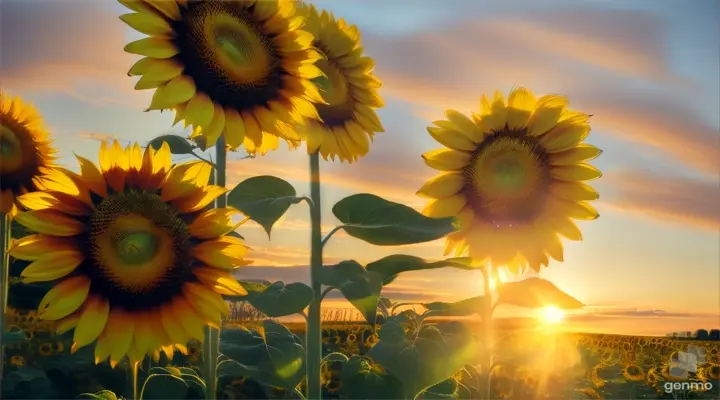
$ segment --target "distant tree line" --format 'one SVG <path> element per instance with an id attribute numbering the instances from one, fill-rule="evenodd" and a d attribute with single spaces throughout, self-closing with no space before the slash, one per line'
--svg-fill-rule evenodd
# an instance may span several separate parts
<path id="1" fill-rule="evenodd" d="M 699 329 L 694 332 L 690 331 L 680 332 L 673 332 L 667 336 L 683 340 L 720 341 L 720 329 L 713 329 L 709 330 L 703 329 Z"/>

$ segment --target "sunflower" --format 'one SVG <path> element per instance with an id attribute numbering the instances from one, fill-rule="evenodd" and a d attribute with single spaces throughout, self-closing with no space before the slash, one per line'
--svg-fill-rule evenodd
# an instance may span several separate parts
<path id="1" fill-rule="evenodd" d="M 116 140 L 112 145 L 101 144 L 99 167 L 79 155 L 80 174 L 58 167 L 43 179 L 44 190 L 19 196 L 17 201 L 29 211 L 17 213 L 16 221 L 37 233 L 15 241 L 10 250 L 11 257 L 32 262 L 20 273 L 26 282 L 50 281 L 55 284 L 39 303 L 38 316 L 44 320 L 58 321 L 57 332 L 65 332 L 74 328 L 72 351 L 95 342 L 96 363 L 109 358 L 113 366 L 126 355 L 134 362 L 160 348 L 170 357 L 175 344 L 184 345 L 190 338 L 202 338 L 204 325 L 217 325 L 228 310 L 222 294 L 242 294 L 247 293 L 231 275 L 235 267 L 246 263 L 242 258 L 246 250 L 241 239 L 226 234 L 235 228 L 230 218 L 234 209 L 207 209 L 210 204 L 226 189 L 208 184 L 211 166 L 203 161 L 172 165 L 170 149 L 166 142 L 156 153 L 150 146 L 143 153 L 137 143 L 124 150 Z"/>
<path id="2" fill-rule="evenodd" d="M 213 146 L 224 131 L 229 149 L 237 149 L 242 143 L 250 154 L 278 149 L 280 137 L 296 148 L 301 139 L 291 127 L 307 119 L 319 118 L 313 103 L 323 101 L 318 89 L 310 80 L 323 74 L 313 63 L 322 56 L 311 48 L 312 35 L 301 29 L 305 19 L 295 15 L 294 0 L 239 0 L 229 1 L 209 0 L 197 1 L 175 0 L 118 0 L 125 6 L 135 12 L 123 15 L 119 18 L 136 30 L 150 36 L 130 43 L 125 48 L 126 52 L 144 56 L 130 68 L 128 74 L 141 76 L 134 89 L 155 89 L 149 110 L 174 109 L 176 123 L 183 120 L 194 128 L 191 136 L 204 148 Z"/>
<path id="3" fill-rule="evenodd" d="M 325 11 L 319 12 L 315 6 L 303 3 L 298 8 L 300 14 L 306 18 L 305 29 L 315 37 L 313 44 L 325 57 L 315 62 L 324 75 L 314 79 L 322 94 L 325 104 L 316 105 L 320 120 L 311 120 L 299 128 L 306 141 L 308 153 L 319 151 L 323 158 L 352 162 L 367 154 L 370 143 L 375 133 L 384 131 L 374 108 L 382 107 L 384 103 L 377 91 L 383 84 L 372 74 L 375 64 L 373 59 L 364 55 L 364 49 L 360 43 L 360 36 L 357 26 L 348 24 L 344 19 L 336 19 L 332 14 Z"/>
<path id="4" fill-rule="evenodd" d="M 636 381 L 641 381 L 645 379 L 645 374 L 642 368 L 635 364 L 630 364 L 623 367 L 622 372 L 622 376 L 629 381 L 638 382 Z"/>
<path id="5" fill-rule="evenodd" d="M 37 180 L 53 163 L 55 159 L 55 152 L 50 143 L 47 130 L 41 117 L 35 107 L 25 102 L 19 97 L 12 98 L 6 93 L 0 91 L 0 154 L 2 158 L 0 165 L 0 213 L 7 214 L 14 216 L 17 212 L 15 198 L 23 194 L 37 189 Z"/>
<path id="6" fill-rule="evenodd" d="M 598 199 L 598 193 L 584 181 L 599 178 L 602 172 L 585 162 L 601 155 L 601 149 L 583 142 L 590 132 L 589 115 L 569 109 L 567 98 L 557 95 L 546 95 L 538 99 L 527 89 L 521 87 L 511 90 L 507 103 L 502 93 L 496 91 L 492 102 L 484 95 L 480 102 L 480 113 L 468 117 L 454 110 L 446 111 L 447 120 L 436 121 L 428 130 L 431 136 L 446 147 L 425 153 L 423 159 L 427 165 L 444 173 L 429 181 L 418 191 L 419 195 L 434 199 L 424 208 L 424 215 L 432 217 L 456 217 L 457 230 L 449 235 L 446 244 L 446 254 L 454 252 L 459 255 L 466 252 L 476 261 L 490 261 L 495 265 L 506 265 L 510 270 L 523 269 L 528 265 L 535 271 L 548 264 L 548 256 L 563 261 L 563 248 L 559 235 L 575 241 L 582 240 L 581 232 L 573 220 L 592 220 L 598 218 L 598 213 L 587 201 Z"/>

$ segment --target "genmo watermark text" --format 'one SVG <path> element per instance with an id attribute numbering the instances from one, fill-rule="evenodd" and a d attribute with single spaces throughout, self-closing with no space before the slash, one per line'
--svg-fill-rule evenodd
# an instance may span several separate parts
<path id="1" fill-rule="evenodd" d="M 665 393 L 671 393 L 674 391 L 708 391 L 713 388 L 713 384 L 710 382 L 701 383 L 703 382 L 665 382 L 663 386 Z"/>

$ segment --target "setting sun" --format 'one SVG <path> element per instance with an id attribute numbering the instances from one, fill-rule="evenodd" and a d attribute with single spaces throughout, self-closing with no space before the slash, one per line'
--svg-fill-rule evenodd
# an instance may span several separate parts
<path id="1" fill-rule="evenodd" d="M 552 325 L 557 324 L 563 321 L 565 315 L 564 311 L 559 308 L 555 306 L 550 306 L 543 308 L 540 312 L 540 318 L 543 323 L 548 325 Z"/>

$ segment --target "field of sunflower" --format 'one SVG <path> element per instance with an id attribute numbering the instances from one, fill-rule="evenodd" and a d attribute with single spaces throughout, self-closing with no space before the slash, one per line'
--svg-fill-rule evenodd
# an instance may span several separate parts
<path id="1" fill-rule="evenodd" d="M 430 399 L 476 399 L 482 397 L 481 390 L 487 390 L 491 399 L 515 399 L 519 400 L 554 399 L 715 399 L 720 382 L 720 344 L 716 341 L 692 341 L 669 338 L 591 334 L 555 334 L 541 331 L 519 332 L 505 332 L 498 351 L 500 362 L 493 368 L 488 386 L 483 386 L 481 374 L 469 364 L 446 380 L 427 389 L 417 398 Z M 9 315 L 8 323 L 23 329 L 23 339 L 5 347 L 6 379 L 3 385 L 3 399 L 59 399 L 74 398 L 83 393 L 96 393 L 108 389 L 118 396 L 131 397 L 131 374 L 126 364 L 114 369 L 95 366 L 92 352 L 71 353 L 72 336 L 54 334 L 52 325 L 39 320 L 33 311 L 13 311 Z M 322 397 L 329 399 L 355 398 L 384 399 L 402 384 L 377 365 L 368 364 L 368 372 L 387 383 L 370 386 L 347 373 L 349 367 L 366 355 L 379 341 L 378 334 L 382 335 L 382 325 L 375 330 L 360 322 L 327 321 L 322 331 L 323 361 L 322 372 Z M 297 398 L 286 388 L 266 384 L 252 376 L 219 374 L 218 399 L 266 399 Z M 187 343 L 187 354 L 176 353 L 170 361 L 165 356 L 144 362 L 140 374 L 146 376 L 156 369 L 184 371 L 183 374 L 199 374 L 203 348 L 197 340 Z M 679 353 L 688 350 L 688 345 L 702 348 L 704 359 L 695 370 L 680 378 L 672 371 L 680 365 Z M 225 329 L 232 331 L 240 325 L 262 330 L 262 322 L 249 320 L 242 323 L 229 321 Z M 298 337 L 304 337 L 304 325 L 288 323 L 287 328 Z M 183 398 L 202 398 L 202 388 L 198 385 Z"/>
<path id="2" fill-rule="evenodd" d="M 147 111 L 171 111 L 188 135 L 165 135 L 123 145 L 117 140 L 103 142 L 92 159 L 77 155 L 73 165 L 58 165 L 52 135 L 38 110 L 19 97 L 0 92 L 0 244 L 1 398 L 6 399 L 267 399 L 271 398 L 436 399 L 567 399 L 718 398 L 718 343 L 678 341 L 662 338 L 562 334 L 548 330 L 493 329 L 495 307 L 578 309 L 585 305 L 544 278 L 525 274 L 564 260 L 563 238 L 576 242 L 584 239 L 576 221 L 597 219 L 600 213 L 590 204 L 600 196 L 587 182 L 603 176 L 590 162 L 603 152 L 588 142 L 591 114 L 571 108 L 567 97 L 557 94 L 536 95 L 524 86 L 480 96 L 479 107 L 468 115 L 452 109 L 426 129 L 441 148 L 419 155 L 427 166 L 439 172 L 416 191 L 428 201 L 421 210 L 368 193 L 351 194 L 330 206 L 338 225 L 323 233 L 320 160 L 354 163 L 369 153 L 375 135 L 385 131 L 376 110 L 384 106 L 374 60 L 366 55 L 358 27 L 307 2 L 292 0 L 117 0 L 128 11 L 118 19 L 144 36 L 119 50 L 139 57 L 126 73 L 135 79 L 135 89 L 153 91 Z M 309 283 L 241 280 L 243 268 L 252 263 L 242 225 L 253 220 L 269 235 L 291 206 L 309 210 Z M 420 303 L 422 312 L 384 296 L 383 289 L 403 273 L 442 268 L 481 271 L 483 279 L 482 295 L 454 302 Z M 243 151 L 249 159 L 277 150 L 284 141 L 291 152 L 304 145 L 308 156 L 309 196 L 299 195 L 294 185 L 275 175 L 253 176 L 230 188 L 227 181 L 228 152 Z M 430 261 L 410 254 L 392 254 L 367 263 L 349 259 L 329 265 L 322 250 L 338 231 L 372 246 L 402 246 L 445 240 L 444 259 Z M 336 291 L 354 307 L 352 319 L 321 305 L 329 292 Z M 682 376 L 683 358 L 689 351 L 704 351 L 698 366 Z M 302 324 L 278 322 L 290 317 L 302 317 Z M 467 316 L 479 316 L 483 324 L 467 323 Z"/>

